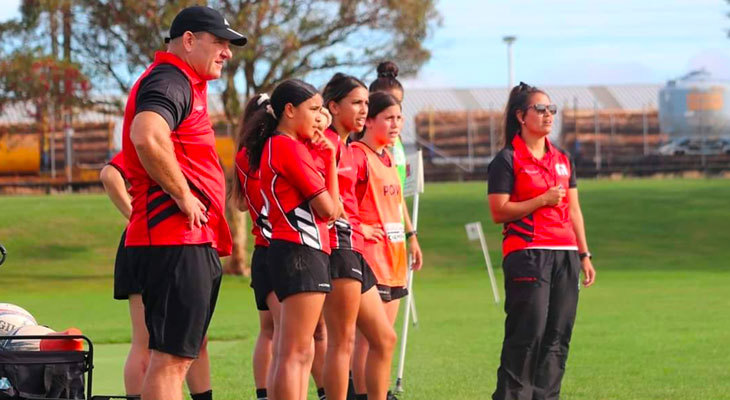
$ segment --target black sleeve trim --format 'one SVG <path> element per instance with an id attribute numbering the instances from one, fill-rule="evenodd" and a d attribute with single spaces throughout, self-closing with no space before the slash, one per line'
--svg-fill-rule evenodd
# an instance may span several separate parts
<path id="1" fill-rule="evenodd" d="M 514 187 L 514 183 L 513 150 L 509 148 L 504 148 L 497 154 L 488 167 L 488 194 L 508 194 L 512 193 Z"/>
<path id="2" fill-rule="evenodd" d="M 157 67 L 140 83 L 137 94 L 135 115 L 143 111 L 151 111 L 160 115 L 167 123 L 171 130 L 175 130 L 190 113 L 192 108 L 192 89 L 186 76 L 175 66 L 164 64 Z"/>
<path id="3" fill-rule="evenodd" d="M 328 188 L 324 187 L 315 192 L 305 199 L 305 202 L 309 202 L 320 194 L 328 190 L 326 189 Z"/>
<path id="4" fill-rule="evenodd" d="M 125 181 L 129 181 L 128 180 L 122 168 L 118 165 L 112 162 L 110 162 L 106 164 L 116 169 L 120 174 Z"/>

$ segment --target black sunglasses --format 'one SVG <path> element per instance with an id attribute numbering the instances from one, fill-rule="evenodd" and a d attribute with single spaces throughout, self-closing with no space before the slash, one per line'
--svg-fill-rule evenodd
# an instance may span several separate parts
<path id="1" fill-rule="evenodd" d="M 539 114 L 544 115 L 548 112 L 554 116 L 557 112 L 557 106 L 554 104 L 548 104 L 550 105 L 542 104 L 538 103 L 530 106 L 527 109 L 532 108 Z"/>

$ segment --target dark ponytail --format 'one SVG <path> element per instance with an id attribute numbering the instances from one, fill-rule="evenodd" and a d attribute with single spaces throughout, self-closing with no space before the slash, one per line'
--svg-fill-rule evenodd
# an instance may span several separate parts
<path id="1" fill-rule="evenodd" d="M 305 82 L 295 79 L 290 79 L 279 84 L 274 90 L 270 98 L 264 94 L 257 95 L 248 102 L 240 126 L 237 142 L 237 149 L 246 148 L 250 171 L 256 171 L 259 167 L 264 146 L 268 138 L 272 136 L 278 126 L 279 120 L 284 111 L 286 104 L 290 103 L 295 107 L 314 96 L 318 93 L 315 87 Z"/>
<path id="2" fill-rule="evenodd" d="M 371 119 L 376 118 L 378 114 L 379 114 L 389 107 L 397 105 L 397 106 L 401 107 L 401 103 L 392 95 L 386 92 L 372 92 L 369 97 L 369 105 L 367 119 Z M 363 132 L 354 137 L 355 140 L 360 140 L 366 131 L 364 129 Z"/>
<path id="3" fill-rule="evenodd" d="M 515 136 L 521 132 L 521 124 L 515 113 L 519 110 L 526 112 L 530 99 L 533 94 L 540 93 L 547 95 L 544 91 L 533 86 L 520 82 L 520 84 L 512 88 L 504 113 L 504 135 L 501 139 L 501 145 L 506 146 L 510 145 Z"/>
<path id="4" fill-rule="evenodd" d="M 396 89 L 403 91 L 403 87 L 397 78 L 399 70 L 396 64 L 391 61 L 386 61 L 378 64 L 377 71 L 378 77 L 370 85 L 369 89 L 371 92 L 384 91 L 389 91 Z"/>
<path id="5" fill-rule="evenodd" d="M 266 111 L 271 109 L 267 94 L 258 94 L 249 100 L 244 110 L 235 138 L 236 150 L 236 154 L 245 147 L 249 161 L 248 171 L 254 171 L 258 169 L 258 162 L 252 162 L 252 153 L 258 154 L 257 160 L 260 160 L 261 151 L 266 140 L 276 128 L 277 120 L 273 115 L 273 111 Z M 243 188 L 236 172 L 234 172 L 229 197 L 238 202 L 243 201 Z M 253 152 L 252 149 L 260 149 Z"/>
<path id="6" fill-rule="evenodd" d="M 324 107 L 329 110 L 329 106 L 332 101 L 337 103 L 347 96 L 351 91 L 358 87 L 361 87 L 367 90 L 366 85 L 361 81 L 355 77 L 338 72 L 328 82 L 323 90 L 322 96 L 323 96 Z"/>

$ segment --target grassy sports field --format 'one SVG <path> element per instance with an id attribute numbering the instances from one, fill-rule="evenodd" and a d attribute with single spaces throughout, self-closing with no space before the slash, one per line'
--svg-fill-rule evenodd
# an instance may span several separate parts
<path id="1" fill-rule="evenodd" d="M 563 399 L 730 399 L 730 209 L 730 180 L 654 180 L 588 181 L 580 181 L 581 200 L 587 224 L 588 237 L 598 274 L 596 286 L 582 292 L 563 389 Z M 415 292 L 420 326 L 411 331 L 402 399 L 487 399 L 493 390 L 503 331 L 503 306 L 494 304 L 482 256 L 477 242 L 467 242 L 463 224 L 482 220 L 501 291 L 500 227 L 491 224 L 485 203 L 485 183 L 427 184 L 421 203 L 418 233 L 425 256 L 425 269 L 416 275 Z M 0 301 L 21 305 L 33 313 L 38 321 L 59 330 L 72 326 L 82 329 L 97 344 L 94 393 L 123 393 L 121 375 L 129 334 L 126 303 L 112 300 L 112 261 L 123 225 L 122 219 L 104 195 L 64 195 L 60 196 L 0 197 L 0 240 L 10 252 L 6 264 L 0 267 Z M 253 399 L 250 356 L 258 325 L 251 289 L 246 278 L 226 277 L 210 332 L 214 392 L 217 399 Z"/>

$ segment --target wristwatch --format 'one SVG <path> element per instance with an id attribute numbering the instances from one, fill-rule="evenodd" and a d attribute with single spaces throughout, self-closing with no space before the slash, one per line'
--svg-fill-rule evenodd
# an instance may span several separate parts
<path id="1" fill-rule="evenodd" d="M 408 239 L 412 236 L 417 236 L 417 232 L 418 231 L 414 230 L 405 233 L 405 238 Z"/>
<path id="2" fill-rule="evenodd" d="M 592 260 L 592 254 L 590 252 L 586 251 L 587 252 L 579 253 L 579 257 L 581 261 L 585 258 L 588 258 Z"/>

